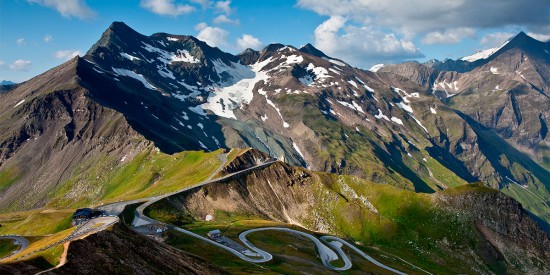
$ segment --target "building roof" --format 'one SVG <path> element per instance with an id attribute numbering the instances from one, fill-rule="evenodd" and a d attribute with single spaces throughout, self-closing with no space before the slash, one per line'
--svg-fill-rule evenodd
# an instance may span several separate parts
<path id="1" fill-rule="evenodd" d="M 83 208 L 81 209 L 77 209 L 73 215 L 73 217 L 80 216 L 90 216 L 93 212 L 93 210 L 89 208 Z"/>

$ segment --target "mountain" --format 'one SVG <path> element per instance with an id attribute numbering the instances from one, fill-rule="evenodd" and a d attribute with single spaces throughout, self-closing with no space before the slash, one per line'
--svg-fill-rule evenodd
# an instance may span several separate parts
<path id="1" fill-rule="evenodd" d="M 114 22 L 84 56 L 75 58 L 0 94 L 0 212 L 15 212 L 27 210 L 78 208 L 168 193 L 204 180 L 228 159 L 224 174 L 270 156 L 285 161 L 271 168 L 242 177 L 238 182 L 203 189 L 192 198 L 174 198 L 175 207 L 187 208 L 196 218 L 211 210 L 231 216 L 240 214 L 273 221 L 297 224 L 306 229 L 330 233 L 389 247 L 396 244 L 383 234 L 389 227 L 400 243 L 411 236 L 438 237 L 438 243 L 424 243 L 426 249 L 437 245 L 437 255 L 457 253 L 448 265 L 467 257 L 463 249 L 472 249 L 482 264 L 471 270 L 457 269 L 444 272 L 469 272 L 506 267 L 521 273 L 530 270 L 522 268 L 536 263 L 515 257 L 527 252 L 538 263 L 547 260 L 547 236 L 539 227 L 550 223 L 550 182 L 547 126 L 550 113 L 548 94 L 550 44 L 537 41 L 521 33 L 485 59 L 390 65 L 379 66 L 375 72 L 352 67 L 343 61 L 326 55 L 309 43 L 299 49 L 289 45 L 271 44 L 259 51 L 248 49 L 237 55 L 226 53 L 191 36 L 156 33 L 146 37 L 121 22 Z M 465 240 L 455 239 L 458 248 L 444 248 L 456 225 L 478 247 L 464 246 Z M 445 216 L 445 222 L 427 231 L 421 217 L 437 223 L 440 214 Z M 382 219 L 376 228 L 354 222 Z M 236 205 L 213 204 L 218 196 Z M 379 207 L 387 209 L 382 216 L 370 212 Z M 403 201 L 404 213 L 396 207 L 397 201 Z M 510 267 L 510 262 L 519 262 L 522 267 Z M 438 259 L 426 256 L 432 266 Z M 538 221 L 539 226 L 528 217 L 527 212 Z M 493 189 L 478 186 L 479 181 Z M 376 196 L 376 202 L 370 203 L 370 196 Z M 458 214 L 463 220 L 452 220 Z"/>
<path id="2" fill-rule="evenodd" d="M 11 81 L 3 80 L 1 81 L 0 82 L 0 86 L 7 86 L 16 85 L 17 83 Z"/>
<path id="3" fill-rule="evenodd" d="M 469 62 L 461 60 L 443 62 L 456 65 L 446 67 L 434 61 L 426 64 L 410 63 L 384 66 L 380 71 L 401 76 L 417 83 L 438 97 L 471 125 L 482 139 L 482 144 L 500 144 L 492 149 L 482 148 L 491 163 L 502 163 L 495 166 L 502 179 L 484 179 L 494 186 L 519 199 L 525 205 L 536 204 L 546 208 L 547 202 L 548 179 L 550 166 L 548 148 L 549 138 L 547 134 L 550 99 L 548 93 L 550 87 L 548 80 L 550 76 L 550 44 L 538 41 L 521 32 L 486 58 Z M 542 184 L 530 185 L 523 177 L 515 174 L 518 168 L 501 161 L 503 157 L 508 159 L 513 158 L 515 163 L 523 158 L 524 168 L 534 172 Z M 456 64 L 467 64 L 468 70 L 458 68 Z M 536 195 L 532 194 L 532 189 L 542 192 Z M 540 213 L 540 207 L 535 207 L 534 212 Z M 526 193 L 525 188 L 531 191 Z"/>

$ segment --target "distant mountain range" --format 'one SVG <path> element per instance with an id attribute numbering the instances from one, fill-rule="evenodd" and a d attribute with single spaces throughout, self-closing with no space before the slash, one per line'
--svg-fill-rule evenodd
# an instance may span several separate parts
<path id="1" fill-rule="evenodd" d="M 11 81 L 3 80 L 1 81 L 0 82 L 0 86 L 9 86 L 17 84 L 17 83 Z"/>
<path id="2" fill-rule="evenodd" d="M 156 33 L 150 36 L 140 34 L 121 22 L 114 22 L 83 57 L 77 57 L 30 80 L 0 95 L 0 175 L 7 174 L 5 182 L 0 182 L 0 208 L 12 211 L 42 207 L 51 203 L 51 198 L 77 196 L 83 201 L 93 202 L 101 191 L 85 193 L 81 190 L 101 190 L 92 176 L 102 169 L 116 169 L 125 164 L 115 160 L 130 160 L 153 148 L 168 154 L 191 150 L 213 151 L 222 148 L 254 148 L 288 163 L 316 171 L 350 175 L 420 193 L 431 193 L 453 187 L 479 181 L 514 198 L 544 227 L 550 223 L 550 155 L 548 128 L 550 116 L 550 44 L 535 40 L 522 32 L 499 48 L 457 60 L 433 61 L 422 64 L 416 62 L 379 66 L 372 71 L 355 68 L 340 60 L 328 56 L 309 44 L 301 48 L 279 44 L 270 44 L 260 51 L 249 49 L 237 55 L 226 53 L 191 36 Z"/>

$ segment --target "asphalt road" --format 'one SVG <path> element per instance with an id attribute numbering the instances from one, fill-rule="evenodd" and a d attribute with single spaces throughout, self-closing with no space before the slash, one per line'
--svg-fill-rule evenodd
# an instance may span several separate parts
<path id="1" fill-rule="evenodd" d="M 242 232 L 239 236 L 240 241 L 252 250 L 257 251 L 263 251 L 256 247 L 245 238 L 250 233 L 262 231 L 281 231 L 288 232 L 294 234 L 300 235 L 309 239 L 314 242 L 322 262 L 326 266 L 334 270 L 347 270 L 352 266 L 350 262 L 346 263 L 344 267 L 335 267 L 329 262 L 339 259 L 338 255 L 332 250 L 328 247 L 322 243 L 315 237 L 307 233 L 287 228 L 277 227 L 266 227 L 262 228 L 258 228 L 252 229 Z M 348 258 L 345 256 L 344 261 Z"/>
<path id="2" fill-rule="evenodd" d="M 72 240 L 77 239 L 85 235 L 96 233 L 105 229 L 111 225 L 118 222 L 119 218 L 116 216 L 102 216 L 89 220 L 83 224 L 74 231 L 73 231 L 68 239 L 68 241 Z"/>
<path id="3" fill-rule="evenodd" d="M 274 257 L 271 254 L 255 246 L 245 238 L 250 233 L 262 231 L 282 231 L 300 235 L 313 241 L 316 247 L 322 262 L 327 267 L 336 271 L 342 271 L 347 270 L 352 267 L 352 263 L 343 250 L 341 246 L 345 245 L 360 255 L 374 264 L 389 271 L 399 274 L 406 274 L 385 265 L 377 261 L 348 242 L 339 238 L 331 236 L 324 236 L 319 239 L 308 233 L 287 228 L 277 227 L 269 227 L 252 229 L 242 232 L 239 236 L 240 241 L 246 246 L 247 250 L 241 252 L 234 249 L 192 232 L 172 225 L 167 225 L 171 228 L 188 235 L 221 248 L 235 255 L 241 259 L 253 263 L 261 263 L 269 261 Z M 277 162 L 274 158 L 255 166 L 214 179 L 212 179 L 225 165 L 227 161 L 226 155 L 224 154 L 218 156 L 222 162 L 218 168 L 207 179 L 200 183 L 163 195 L 113 203 L 98 207 L 97 209 L 104 211 L 107 216 L 103 216 L 92 219 L 83 224 L 73 231 L 64 241 L 69 241 L 77 239 L 83 236 L 95 233 L 105 229 L 115 223 L 119 222 L 117 215 L 121 214 L 127 205 L 138 203 L 145 202 L 135 210 L 133 226 L 140 226 L 155 223 L 163 224 L 143 214 L 144 209 L 156 202 L 168 197 L 208 184 L 224 180 L 249 171 L 267 166 Z M 19 249 L 8 257 L 14 256 L 28 247 L 28 241 L 24 238 L 17 236 L 2 236 L 1 238 L 8 238 L 13 239 L 21 245 Z M 340 259 L 344 261 L 343 267 L 335 267 L 330 262 Z"/>
<path id="4" fill-rule="evenodd" d="M 5 259 L 10 258 L 18 254 L 24 250 L 28 247 L 29 243 L 27 239 L 20 236 L 12 235 L 7 235 L 5 236 L 0 236 L 0 239 L 9 239 L 13 240 L 14 244 L 20 246 L 18 250 L 14 251 L 9 255 L 2 258 L 0 258 L 0 260 L 4 260 Z"/>
<path id="5" fill-rule="evenodd" d="M 364 258 L 376 265 L 389 271 L 393 272 L 397 274 L 407 274 L 387 266 L 379 262 L 356 247 L 350 243 L 340 238 L 332 236 L 323 236 L 319 238 L 321 239 L 321 240 L 327 243 L 332 247 L 336 249 L 341 251 L 345 255 L 341 249 L 341 246 L 344 245 L 348 246 L 350 249 L 354 251 L 360 255 Z"/>
<path id="6" fill-rule="evenodd" d="M 253 263 L 260 263 L 270 261 L 273 257 L 270 253 L 258 248 L 248 241 L 246 237 L 249 233 L 268 230 L 283 231 L 303 236 L 314 242 L 322 262 L 327 267 L 336 271 L 342 271 L 350 269 L 352 265 L 351 261 L 342 249 L 342 246 L 345 245 L 369 261 L 380 267 L 397 274 L 406 274 L 385 265 L 377 261 L 348 242 L 339 238 L 331 236 L 324 236 L 319 239 L 307 233 L 287 228 L 277 227 L 256 228 L 242 232 L 239 236 L 240 241 L 245 245 L 248 250 L 244 251 L 247 255 L 239 251 L 192 232 L 169 224 L 170 228 L 221 248 L 235 255 L 241 259 Z M 143 213 L 144 209 L 156 202 L 168 197 L 208 184 L 224 180 L 237 175 L 275 163 L 278 160 L 271 160 L 243 170 L 226 175 L 216 179 L 210 179 L 222 169 L 226 161 L 222 160 L 222 164 L 209 178 L 202 182 L 192 186 L 160 196 L 143 199 L 148 201 L 136 208 L 133 226 L 140 226 L 155 223 L 163 224 L 162 223 L 146 216 Z M 333 266 L 330 262 L 340 259 L 344 260 L 344 265 L 340 267 Z M 117 204 L 114 208 L 119 208 Z M 254 257 L 247 256 L 254 255 Z M 326 245 L 321 242 L 322 240 Z"/>
<path id="7" fill-rule="evenodd" d="M 226 161 L 222 161 L 222 163 L 218 169 L 213 173 L 212 173 L 210 177 L 204 181 L 195 185 L 185 188 L 166 194 L 159 196 L 152 197 L 145 203 L 136 208 L 135 215 L 132 226 L 140 226 L 159 222 L 144 215 L 143 212 L 147 207 L 163 199 L 180 193 L 185 192 L 198 187 L 209 184 L 225 180 L 234 176 L 248 172 L 252 170 L 264 167 L 273 164 L 279 160 L 272 159 L 267 161 L 246 169 L 226 175 L 220 178 L 210 179 L 219 172 L 224 166 Z"/>

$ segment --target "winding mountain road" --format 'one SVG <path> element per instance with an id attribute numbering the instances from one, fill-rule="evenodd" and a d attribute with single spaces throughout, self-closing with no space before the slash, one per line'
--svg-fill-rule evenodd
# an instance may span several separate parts
<path id="1" fill-rule="evenodd" d="M 226 175 L 218 178 L 213 179 L 211 178 L 218 174 L 225 165 L 227 161 L 226 157 L 222 162 L 218 169 L 211 174 L 211 176 L 202 182 L 176 191 L 159 196 L 152 197 L 145 203 L 136 208 L 135 212 L 135 216 L 132 225 L 135 226 L 140 226 L 159 222 L 144 215 L 143 212 L 147 207 L 165 198 L 179 194 L 190 190 L 196 188 L 209 184 L 225 180 L 232 177 L 242 174 L 246 173 L 253 170 L 268 166 L 278 161 L 279 160 L 274 159 L 270 159 L 264 162 L 258 163 L 254 166 L 232 173 Z"/>
<path id="2" fill-rule="evenodd" d="M 9 239 L 13 240 L 14 245 L 19 245 L 19 246 L 18 250 L 14 251 L 8 255 L 2 258 L 0 258 L 0 261 L 10 258 L 17 255 L 18 254 L 24 250 L 29 246 L 29 243 L 27 239 L 20 236 L 14 235 L 6 235 L 4 236 L 0 236 L 0 239 Z"/>
<path id="3" fill-rule="evenodd" d="M 344 271 L 352 268 L 352 262 L 343 250 L 342 246 L 346 246 L 367 260 L 380 267 L 397 274 L 406 274 L 380 263 L 353 245 L 346 241 L 337 237 L 329 236 L 324 236 L 319 239 L 312 235 L 304 232 L 282 227 L 268 227 L 251 229 L 243 232 L 239 235 L 239 239 L 244 245 L 246 250 L 240 251 L 185 229 L 167 224 L 167 227 L 223 249 L 245 261 L 253 263 L 259 263 L 268 262 L 274 258 L 271 254 L 257 247 L 247 239 L 247 235 L 251 233 L 263 231 L 281 231 L 302 236 L 312 241 L 316 247 L 322 262 L 327 267 L 336 271 Z M 232 177 L 260 168 L 268 166 L 279 160 L 271 159 L 255 164 L 257 165 L 217 178 L 211 179 L 216 175 L 225 167 L 228 157 L 224 154 L 219 154 L 221 164 L 208 178 L 199 183 L 167 194 L 134 200 L 124 201 L 109 204 L 98 207 L 97 209 L 104 211 L 105 215 L 90 220 L 76 228 L 71 234 L 62 240 L 64 242 L 74 240 L 103 230 L 115 223 L 120 222 L 118 217 L 123 211 L 127 205 L 145 202 L 137 208 L 134 213 L 134 220 L 132 224 L 135 227 L 151 224 L 165 224 L 144 215 L 143 212 L 147 207 L 163 199 L 209 184 L 225 180 Z M 11 254 L 10 258 L 19 253 L 28 247 L 28 241 L 24 238 L 17 236 L 3 236 L 2 238 L 8 238 L 13 239 L 18 242 L 21 246 L 18 251 Z M 334 266 L 330 263 L 341 258 L 345 265 L 339 267 Z"/>
<path id="4" fill-rule="evenodd" d="M 245 238 L 249 233 L 272 230 L 273 231 L 282 231 L 300 235 L 309 239 L 314 242 L 322 262 L 327 267 L 336 271 L 342 271 L 350 269 L 352 265 L 351 261 L 344 252 L 341 247 L 345 245 L 369 261 L 380 267 L 398 274 L 406 274 L 380 263 L 348 242 L 339 238 L 331 236 L 324 236 L 319 239 L 307 233 L 287 228 L 277 227 L 269 227 L 252 229 L 242 232 L 239 236 L 240 241 L 246 246 L 247 250 L 243 251 L 239 251 L 185 229 L 168 224 L 169 228 L 201 240 L 221 248 L 235 255 L 241 259 L 253 263 L 261 263 L 269 261 L 274 257 L 270 253 L 258 248 Z M 141 226 L 149 224 L 165 224 L 144 215 L 143 212 L 147 207 L 165 198 L 208 184 L 218 182 L 249 171 L 267 166 L 277 162 L 277 159 L 272 159 L 243 170 L 229 174 L 219 178 L 211 179 L 225 166 L 226 158 L 217 170 L 208 178 L 202 182 L 192 186 L 173 192 L 164 195 L 148 198 L 148 201 L 136 208 L 134 215 L 133 226 Z M 330 262 L 340 259 L 344 261 L 343 267 L 335 267 Z M 326 245 L 321 242 L 322 240 Z"/>

